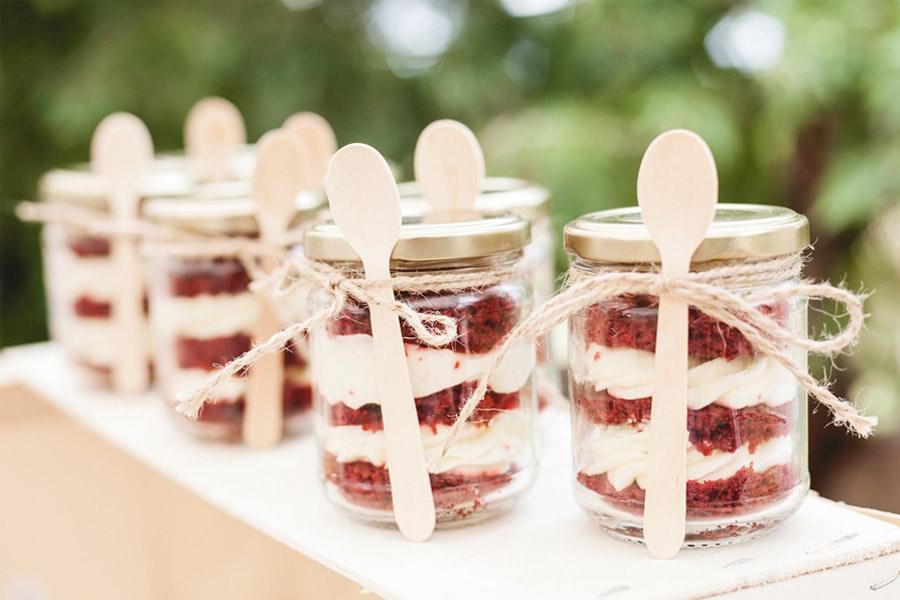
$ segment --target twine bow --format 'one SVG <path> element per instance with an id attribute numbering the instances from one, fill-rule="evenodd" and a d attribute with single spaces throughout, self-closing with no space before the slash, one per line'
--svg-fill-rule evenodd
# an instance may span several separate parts
<path id="1" fill-rule="evenodd" d="M 863 298 L 859 295 L 831 284 L 806 281 L 792 282 L 772 286 L 771 281 L 799 277 L 803 261 L 801 253 L 778 259 L 730 264 L 688 274 L 684 277 L 667 278 L 657 272 L 613 271 L 594 274 L 572 267 L 564 290 L 535 310 L 511 331 L 501 345 L 491 365 L 480 377 L 477 387 L 463 406 L 442 447 L 439 457 L 444 456 L 486 393 L 488 383 L 516 340 L 536 338 L 583 309 L 603 300 L 623 295 L 638 294 L 660 295 L 664 293 L 675 295 L 708 316 L 740 332 L 757 352 L 776 361 L 791 373 L 806 391 L 829 410 L 835 424 L 844 426 L 862 437 L 868 437 L 877 423 L 877 418 L 862 414 L 856 407 L 834 395 L 825 384 L 812 377 L 805 368 L 791 360 L 790 349 L 795 348 L 827 356 L 834 356 L 855 343 L 864 321 Z M 810 339 L 789 329 L 756 308 L 762 303 L 799 298 L 834 301 L 844 306 L 848 317 L 847 325 L 834 335 L 820 339 Z"/>
<path id="2" fill-rule="evenodd" d="M 253 291 L 265 291 L 274 297 L 285 296 L 307 286 L 307 294 L 314 289 L 323 290 L 332 297 L 329 305 L 301 321 L 289 325 L 232 361 L 212 375 L 198 388 L 181 397 L 176 409 L 194 419 L 214 389 L 228 378 L 238 375 L 267 353 L 278 351 L 295 337 L 319 327 L 340 314 L 349 298 L 360 304 L 371 304 L 385 307 L 405 321 L 419 340 L 432 347 L 446 346 L 457 337 L 457 321 L 452 317 L 415 310 L 406 303 L 396 299 L 386 304 L 370 291 L 389 282 L 396 291 L 420 293 L 481 288 L 506 280 L 520 272 L 521 266 L 501 267 L 488 272 L 478 271 L 467 273 L 444 273 L 433 275 L 396 275 L 388 281 L 362 279 L 360 273 L 298 258 L 285 261 L 271 273 L 262 275 L 251 284 Z"/>

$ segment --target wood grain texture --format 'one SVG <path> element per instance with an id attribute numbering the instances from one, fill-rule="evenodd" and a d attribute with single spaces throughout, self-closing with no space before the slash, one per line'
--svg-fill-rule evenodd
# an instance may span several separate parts
<path id="1" fill-rule="evenodd" d="M 184 128 L 184 140 L 186 154 L 192 161 L 196 176 L 202 181 L 217 181 L 232 178 L 231 160 L 240 146 L 246 143 L 246 131 L 244 122 L 239 110 L 228 100 L 218 97 L 206 97 L 194 104 L 187 116 Z"/>
<path id="2" fill-rule="evenodd" d="M 662 293 L 659 303 L 655 358 L 656 379 L 651 408 L 649 461 L 643 527 L 646 544 L 653 557 L 670 558 L 676 555 L 684 542 L 686 511 L 686 452 L 688 441 L 687 422 L 688 304 L 673 296 Z M 662 274 L 667 277 L 678 277 L 689 273 L 691 258 L 705 236 L 714 215 L 718 189 L 714 159 L 705 142 L 694 133 L 683 130 L 674 130 L 662 134 L 651 143 L 643 158 L 639 172 L 637 190 L 642 217 L 660 254 Z"/>
<path id="3" fill-rule="evenodd" d="M 337 144 L 335 134 L 331 126 L 325 118 L 313 112 L 300 112 L 294 114 L 285 121 L 284 128 L 294 132 L 302 141 L 308 152 L 308 167 L 304 170 L 307 175 L 304 185 L 304 189 L 316 191 L 322 190 L 329 161 L 337 150 Z"/>
<path id="4" fill-rule="evenodd" d="M 450 120 L 440 120 L 432 123 L 423 130 L 418 139 L 414 157 L 414 167 L 416 179 L 424 197 L 428 202 L 432 210 L 468 210 L 472 208 L 479 194 L 485 174 L 485 164 L 482 150 L 473 132 L 461 123 Z"/>
<path id="5" fill-rule="evenodd" d="M 111 258 L 116 272 L 117 282 L 111 317 L 117 348 L 112 376 L 113 388 L 119 392 L 136 393 L 146 390 L 149 385 L 148 337 L 144 312 L 144 285 L 137 239 L 131 236 L 117 235 L 112 237 Z M 137 221 L 140 213 L 140 198 L 139 185 L 153 159 L 153 144 L 148 130 L 140 119 L 128 113 L 114 113 L 103 120 L 95 130 L 91 143 L 91 164 L 95 172 L 103 178 L 107 185 L 110 210 L 115 218 L 124 222 Z"/>
<path id="6" fill-rule="evenodd" d="M 390 282 L 390 257 L 400 234 L 401 218 L 399 194 L 389 166 L 377 151 L 365 144 L 353 144 L 340 149 L 331 161 L 326 178 L 326 189 L 333 218 L 344 237 L 362 260 L 366 279 L 384 282 L 372 292 L 380 302 L 369 304 L 375 355 L 376 381 L 383 420 L 395 520 L 402 534 L 411 541 L 425 541 L 433 533 L 435 522 L 435 509 L 398 317 L 388 306 L 395 299 Z"/>
<path id="7" fill-rule="evenodd" d="M 302 186 L 305 152 L 290 132 L 276 130 L 263 136 L 257 146 L 257 163 L 253 178 L 253 191 L 261 240 L 275 247 L 288 228 L 296 212 L 296 197 Z M 275 445 L 281 439 L 283 428 L 282 400 L 284 372 L 283 359 L 279 351 L 264 356 L 252 366 L 248 375 L 247 395 L 242 430 L 244 443 L 255 448 L 266 448 Z M 260 292 L 259 301 L 261 308 L 253 333 L 254 342 L 264 341 L 281 329 L 281 322 L 270 298 Z M 274 266 L 262 264 L 264 269 Z"/>

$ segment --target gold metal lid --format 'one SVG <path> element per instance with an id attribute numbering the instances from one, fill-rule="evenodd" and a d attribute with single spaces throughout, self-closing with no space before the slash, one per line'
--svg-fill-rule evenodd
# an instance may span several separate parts
<path id="1" fill-rule="evenodd" d="M 718 260 L 732 260 L 781 256 L 800 251 L 809 243 L 808 219 L 786 207 L 750 204 L 719 204 L 706 237 L 693 256 L 694 263 Z M 564 229 L 565 249 L 567 253 L 583 259 L 602 262 L 634 264 L 659 262 L 659 255 L 641 219 L 640 209 L 635 206 L 587 214 L 569 223 Z"/>
<path id="2" fill-rule="evenodd" d="M 107 187 L 105 181 L 91 169 L 87 162 L 70 167 L 51 170 L 42 177 L 39 184 L 39 193 L 41 198 L 46 201 L 69 202 L 101 209 L 107 207 Z M 138 187 L 142 198 L 183 195 L 189 193 L 193 185 L 192 179 L 186 170 L 182 168 L 178 160 L 170 158 L 156 158 Z"/>
<path id="3" fill-rule="evenodd" d="M 483 180 L 481 194 L 476 200 L 474 209 L 488 214 L 512 213 L 530 221 L 534 221 L 549 214 L 549 192 L 544 188 L 521 179 L 501 177 L 488 177 Z M 403 206 L 404 214 L 415 215 L 423 215 L 428 209 L 427 203 L 422 197 L 418 184 L 414 181 L 397 184 Z"/>
<path id="4" fill-rule="evenodd" d="M 142 207 L 142 213 L 149 221 L 194 232 L 217 235 L 254 235 L 259 232 L 255 216 L 256 205 L 251 195 L 251 183 L 247 180 L 236 180 L 202 184 L 195 186 L 192 194 L 188 196 L 155 198 L 146 199 Z M 324 204 L 324 197 L 320 194 L 302 192 L 296 199 L 297 213 L 291 226 L 311 221 L 319 217 Z"/>
<path id="5" fill-rule="evenodd" d="M 463 261 L 490 257 L 511 252 L 521 252 L 530 239 L 530 223 L 520 216 L 511 214 L 489 215 L 475 211 L 454 211 L 429 214 L 425 216 L 404 216 L 404 222 L 400 230 L 400 236 L 391 258 L 395 265 L 406 263 L 418 264 Z M 344 239 L 333 222 L 322 222 L 305 233 L 304 252 L 311 259 L 332 262 L 359 262 L 358 256 Z"/>
<path id="6" fill-rule="evenodd" d="M 107 192 L 106 185 L 102 178 L 92 171 L 89 163 L 81 163 L 64 168 L 54 169 L 46 173 L 41 179 L 39 185 L 39 193 L 41 198 L 47 201 L 69 202 L 94 208 L 103 209 L 107 208 Z M 139 187 L 142 198 L 185 196 L 193 193 L 195 187 L 202 187 L 207 184 L 198 185 L 195 178 L 188 158 L 181 152 L 163 152 L 156 156 Z M 231 161 L 234 181 L 246 180 L 251 177 L 255 163 L 255 147 L 251 145 L 244 145 L 236 152 Z"/>

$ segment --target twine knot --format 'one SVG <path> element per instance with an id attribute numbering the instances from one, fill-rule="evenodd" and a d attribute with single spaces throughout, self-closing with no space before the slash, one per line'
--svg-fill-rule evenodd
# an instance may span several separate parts
<path id="1" fill-rule="evenodd" d="M 327 306 L 299 322 L 288 325 L 268 339 L 259 343 L 212 375 L 198 388 L 180 397 L 176 409 L 187 416 L 195 419 L 203 405 L 222 382 L 245 371 L 264 355 L 281 350 L 289 341 L 322 325 L 331 319 L 339 317 L 345 305 L 351 301 L 360 305 L 374 305 L 388 309 L 404 321 L 419 340 L 431 347 L 443 347 L 454 341 L 458 334 L 457 320 L 452 317 L 427 310 L 416 310 L 406 302 L 395 299 L 386 303 L 371 291 L 389 284 L 394 291 L 420 295 L 430 293 L 479 289 L 491 286 L 522 274 L 521 264 L 465 273 L 440 272 L 433 274 L 393 275 L 390 280 L 366 280 L 358 270 L 344 269 L 298 257 L 286 256 L 278 266 L 265 272 L 256 271 L 251 287 L 256 293 L 266 293 L 273 297 L 281 297 L 295 293 L 305 293 L 309 296 L 318 290 L 332 299 Z"/>
<path id="2" fill-rule="evenodd" d="M 715 320 L 738 331 L 758 353 L 772 359 L 789 371 L 806 391 L 829 410 L 836 425 L 844 426 L 861 437 L 868 437 L 877 423 L 877 418 L 863 414 L 853 405 L 835 396 L 823 382 L 819 382 L 807 372 L 806 366 L 795 362 L 791 354 L 792 348 L 833 357 L 856 342 L 864 321 L 863 296 L 829 284 L 795 280 L 802 270 L 803 254 L 797 254 L 774 259 L 725 263 L 677 277 L 668 277 L 656 271 L 587 271 L 574 266 L 570 269 L 564 289 L 550 300 L 536 308 L 507 335 L 487 370 L 481 374 L 475 390 L 463 405 L 434 463 L 439 463 L 485 395 L 489 381 L 516 340 L 537 338 L 573 315 L 598 302 L 623 295 L 673 295 Z M 760 304 L 796 299 L 831 300 L 846 307 L 847 324 L 834 335 L 819 339 L 808 339 L 805 332 L 797 333 L 758 309 Z"/>

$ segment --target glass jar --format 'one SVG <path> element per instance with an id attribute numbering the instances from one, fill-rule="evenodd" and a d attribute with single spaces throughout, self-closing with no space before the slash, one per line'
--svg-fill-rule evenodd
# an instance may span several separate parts
<path id="1" fill-rule="evenodd" d="M 93 234 L 75 225 L 49 222 L 43 229 L 42 239 L 45 285 L 47 292 L 48 319 L 51 338 L 58 342 L 86 385 L 108 389 L 112 383 L 112 370 L 116 353 L 116 336 L 111 316 L 118 280 L 111 256 L 111 241 L 109 237 Z M 41 178 L 39 194 L 43 202 L 76 206 L 103 212 L 108 212 L 105 183 L 86 164 L 69 168 L 50 171 Z M 176 161 L 159 159 L 153 162 L 150 171 L 139 186 L 143 197 L 183 194 L 190 188 L 190 180 Z M 148 335 L 144 333 L 134 342 L 146 344 L 149 355 Z"/>
<path id="2" fill-rule="evenodd" d="M 487 214 L 513 213 L 529 221 L 531 230 L 531 239 L 524 249 L 524 259 L 533 294 L 534 304 L 539 305 L 550 298 L 556 290 L 555 239 L 549 218 L 549 192 L 544 188 L 520 179 L 501 177 L 488 177 L 483 179 L 481 193 L 475 201 L 475 209 Z M 555 387 L 555 391 L 544 385 L 535 385 L 539 408 L 543 409 L 551 402 L 551 396 L 559 396 L 561 373 L 557 366 L 551 345 L 551 334 L 540 337 L 537 344 L 538 366 L 541 382 Z M 427 209 L 416 182 L 405 182 L 398 186 L 404 205 L 404 212 L 412 216 L 423 214 Z"/>
<path id="3" fill-rule="evenodd" d="M 249 289 L 251 278 L 241 260 L 232 254 L 219 254 L 203 250 L 202 242 L 196 254 L 167 252 L 165 243 L 151 250 L 150 315 L 154 359 L 160 391 L 180 424 L 199 437 L 224 441 L 241 440 L 247 381 L 246 375 L 225 381 L 205 403 L 195 421 L 174 412 L 174 405 L 179 394 L 196 389 L 217 368 L 252 348 L 254 330 L 265 300 Z M 258 234 L 253 201 L 235 190 L 247 191 L 247 182 L 237 184 L 211 184 L 199 187 L 194 196 L 188 198 L 148 200 L 143 212 L 150 221 L 191 232 L 222 237 L 235 236 L 254 237 Z M 307 372 L 306 339 L 296 339 L 283 353 L 283 420 L 285 433 L 297 433 L 308 423 L 311 406 L 311 389 Z M 278 300 L 275 308 L 283 321 L 300 320 L 306 313 L 306 291 L 300 290 Z M 321 196 L 298 197 L 298 213 L 295 224 L 314 218 L 322 202 Z"/>
<path id="4" fill-rule="evenodd" d="M 391 260 L 392 274 L 405 276 L 473 273 L 485 282 L 465 289 L 422 292 L 395 290 L 396 297 L 418 311 L 449 316 L 457 321 L 458 337 L 446 346 L 432 347 L 419 340 L 406 323 L 401 322 L 407 361 L 439 524 L 476 521 L 506 508 L 533 481 L 535 466 L 533 423 L 535 404 L 531 378 L 535 362 L 535 346 L 529 340 L 514 346 L 489 384 L 487 394 L 442 461 L 433 464 L 461 408 L 492 361 L 503 338 L 521 319 L 530 305 L 529 280 L 514 274 L 497 275 L 497 269 L 512 267 L 521 257 L 528 235 L 528 223 L 517 216 L 481 218 L 469 213 L 462 215 L 429 215 L 427 223 L 405 222 Z M 352 515 L 373 522 L 394 523 L 381 413 L 375 378 L 375 359 L 367 306 L 350 301 L 339 315 L 311 333 L 310 357 L 322 475 L 328 498 Z M 319 224 L 307 234 L 305 248 L 308 257 L 344 269 L 359 271 L 358 259 L 332 224 Z M 316 308 L 325 307 L 332 299 L 323 293 Z"/>
<path id="5" fill-rule="evenodd" d="M 807 462 L 807 400 L 805 391 L 783 366 L 756 351 L 740 332 L 690 307 L 689 330 L 687 485 L 687 546 L 717 545 L 746 539 L 770 529 L 796 511 L 809 489 Z M 575 472 L 574 485 L 576 501 L 612 534 L 634 540 L 641 540 L 645 481 L 648 465 L 648 430 L 655 373 L 654 362 L 658 298 L 645 295 L 624 295 L 604 299 L 575 314 L 569 321 L 569 372 Z M 788 209 L 770 206 L 721 204 L 705 240 L 694 255 L 692 271 L 777 258 L 800 252 L 808 243 L 808 220 Z M 657 269 L 659 259 L 636 207 L 591 213 L 572 222 L 565 229 L 566 250 L 572 258 L 572 269 L 587 275 L 621 271 Z M 797 334 L 806 335 L 806 301 L 773 298 L 759 302 L 758 309 Z M 790 280 L 783 277 L 755 283 L 752 292 L 773 291 Z M 797 350 L 792 358 L 798 365 L 806 365 L 806 353 Z"/>

